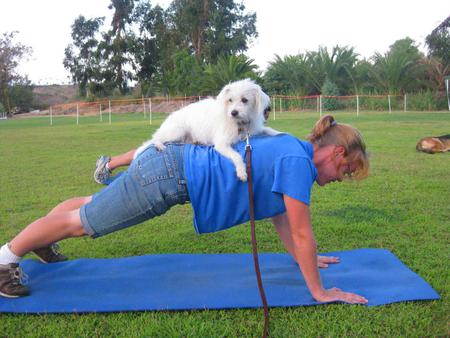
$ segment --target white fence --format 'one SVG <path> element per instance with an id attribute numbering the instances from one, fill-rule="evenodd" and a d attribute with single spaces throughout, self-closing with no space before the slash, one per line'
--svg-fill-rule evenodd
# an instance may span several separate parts
<path id="1" fill-rule="evenodd" d="M 326 111 L 340 111 L 355 112 L 357 116 L 363 111 L 384 111 L 390 113 L 394 111 L 399 111 L 408 112 L 407 95 L 362 95 L 340 96 L 312 95 L 314 96 L 289 96 L 277 95 L 272 97 L 271 105 L 272 117 L 275 120 L 280 112 L 298 112 L 307 111 L 311 112 L 315 111 L 321 116 Z"/>
<path id="2" fill-rule="evenodd" d="M 154 113 L 169 113 L 179 109 L 184 106 L 200 100 L 201 96 L 186 97 L 176 97 L 172 98 L 166 97 L 143 97 L 139 99 L 113 100 L 106 100 L 95 102 L 78 102 L 51 106 L 48 112 L 50 123 L 52 126 L 56 118 L 60 116 L 71 116 L 75 117 L 76 124 L 80 124 L 80 119 L 84 116 L 97 116 L 100 122 L 112 123 L 115 115 L 127 113 L 135 113 L 142 114 L 143 118 L 152 124 Z"/>
<path id="3" fill-rule="evenodd" d="M 94 102 L 78 102 L 51 106 L 44 114 L 48 114 L 50 125 L 57 124 L 56 120 L 64 116 L 72 117 L 75 124 L 80 124 L 83 118 L 90 117 L 89 121 L 97 121 L 110 124 L 115 120 L 119 119 L 119 115 L 133 113 L 145 120 L 148 124 L 152 124 L 156 113 L 169 113 L 204 98 L 199 96 L 183 97 L 144 97 L 137 99 L 115 100 L 105 100 Z M 374 111 L 390 113 L 395 112 L 408 112 L 408 95 L 367 95 L 333 96 L 318 95 L 308 96 L 297 96 L 275 95 L 271 97 L 271 119 L 283 118 L 283 112 L 315 112 L 320 116 L 326 112 L 350 112 L 358 116 L 363 113 L 369 113 Z M 158 118 L 165 118 L 160 114 Z"/>

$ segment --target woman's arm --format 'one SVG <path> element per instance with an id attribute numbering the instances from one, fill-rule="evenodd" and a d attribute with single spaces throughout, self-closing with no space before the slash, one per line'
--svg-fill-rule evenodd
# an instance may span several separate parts
<path id="1" fill-rule="evenodd" d="M 316 243 L 312 229 L 310 217 L 309 207 L 300 201 L 284 195 L 284 200 L 286 208 L 286 214 L 277 216 L 273 218 L 277 231 L 286 248 L 299 264 L 302 274 L 309 289 L 312 295 L 317 301 L 324 302 L 340 300 L 351 303 L 365 303 L 368 301 L 364 298 L 355 294 L 344 292 L 336 288 L 325 290 L 322 285 L 317 266 L 318 266 L 316 246 Z"/>
<path id="2" fill-rule="evenodd" d="M 276 230 L 286 249 L 291 255 L 296 262 L 298 263 L 295 257 L 294 244 L 293 246 L 292 238 L 289 227 L 288 219 L 286 213 L 284 213 L 271 218 Z M 319 268 L 327 268 L 331 264 L 339 263 L 340 261 L 339 257 L 333 256 L 323 256 L 317 255 L 317 263 Z"/>

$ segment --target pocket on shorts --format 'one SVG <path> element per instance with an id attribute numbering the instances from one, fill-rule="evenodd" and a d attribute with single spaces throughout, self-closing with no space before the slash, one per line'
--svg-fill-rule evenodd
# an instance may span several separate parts
<path id="1" fill-rule="evenodd" d="M 174 178 L 173 167 L 170 162 L 167 152 L 165 151 L 160 152 L 153 148 L 145 151 L 145 153 L 140 156 L 135 160 L 136 162 L 134 172 L 135 177 L 142 186 L 148 185 L 157 181 Z"/>

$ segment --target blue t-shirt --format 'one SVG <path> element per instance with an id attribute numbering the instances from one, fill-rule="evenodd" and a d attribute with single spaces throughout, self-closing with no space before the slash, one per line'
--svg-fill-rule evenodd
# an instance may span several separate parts
<path id="1" fill-rule="evenodd" d="M 252 169 L 255 215 L 257 220 L 275 216 L 286 212 L 282 194 L 287 195 L 309 205 L 311 189 L 317 175 L 317 171 L 312 161 L 313 149 L 311 143 L 300 140 L 290 134 L 282 134 L 275 136 L 258 136 L 250 138 L 250 143 L 252 147 Z M 211 146 L 186 145 L 184 156 L 186 180 L 190 198 L 194 212 L 194 225 L 197 233 L 209 233 L 226 229 L 249 220 L 248 189 L 247 182 L 240 181 L 236 175 L 235 167 L 231 160 L 221 155 Z M 242 141 L 232 147 L 245 159 L 245 142 Z"/>

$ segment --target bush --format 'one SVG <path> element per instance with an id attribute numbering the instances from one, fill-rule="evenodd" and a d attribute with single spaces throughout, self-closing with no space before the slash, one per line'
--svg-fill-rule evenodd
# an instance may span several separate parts
<path id="1" fill-rule="evenodd" d="M 429 91 L 426 91 L 413 94 L 407 94 L 407 110 L 420 111 L 429 111 L 444 110 L 448 109 L 447 104 L 447 99 L 445 93 L 437 93 Z"/>
<path id="2" fill-rule="evenodd" d="M 4 113 L 6 111 L 4 106 L 0 101 L 0 113 Z"/>
<path id="3" fill-rule="evenodd" d="M 323 96 L 339 96 L 339 91 L 337 86 L 327 78 L 325 80 L 321 91 Z M 322 99 L 323 107 L 325 110 L 332 111 L 338 110 L 340 106 L 339 102 L 337 98 L 329 98 L 326 97 Z"/>

